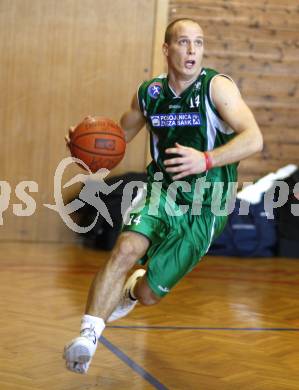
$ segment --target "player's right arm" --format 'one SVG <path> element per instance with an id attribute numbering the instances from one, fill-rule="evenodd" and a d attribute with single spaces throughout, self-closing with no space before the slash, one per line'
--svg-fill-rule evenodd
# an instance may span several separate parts
<path id="1" fill-rule="evenodd" d="M 123 114 L 120 120 L 120 125 L 123 129 L 125 133 L 126 141 L 127 143 L 131 141 L 143 127 L 145 124 L 145 118 L 143 114 L 140 109 L 138 102 L 137 95 L 135 94 L 132 100 L 130 109 Z"/>
<path id="2" fill-rule="evenodd" d="M 123 129 L 125 133 L 126 143 L 130 142 L 144 126 L 146 121 L 144 116 L 140 109 L 137 98 L 137 95 L 135 94 L 132 100 L 130 109 L 123 114 L 120 120 L 120 125 Z M 70 139 L 75 128 L 74 126 L 69 128 L 68 134 L 66 134 L 64 138 L 67 146 L 69 147 L 70 143 Z M 90 115 L 86 118 L 92 118 Z"/>

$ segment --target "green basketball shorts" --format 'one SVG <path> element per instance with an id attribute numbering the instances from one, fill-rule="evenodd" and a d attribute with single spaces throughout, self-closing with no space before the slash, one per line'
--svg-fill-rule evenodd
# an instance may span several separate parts
<path id="1" fill-rule="evenodd" d="M 200 215 L 192 215 L 191 209 L 186 212 L 180 212 L 180 205 L 168 200 L 165 190 L 155 192 L 152 187 L 150 196 L 139 194 L 126 216 L 122 231 L 128 232 L 129 231 L 136 232 L 145 236 L 149 239 L 150 245 L 145 257 L 137 262 L 143 264 L 147 263 L 147 280 L 150 287 L 155 294 L 160 297 L 164 296 L 189 272 L 196 266 L 208 250 L 213 239 L 217 237 L 223 229 L 227 220 L 227 217 L 213 215 L 209 207 L 202 206 Z"/>

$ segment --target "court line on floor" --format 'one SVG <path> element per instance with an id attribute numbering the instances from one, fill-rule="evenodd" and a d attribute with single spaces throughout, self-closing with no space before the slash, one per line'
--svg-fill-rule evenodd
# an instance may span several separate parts
<path id="1" fill-rule="evenodd" d="M 106 339 L 105 337 L 101 336 L 100 338 L 100 342 L 108 349 L 113 353 L 121 360 L 126 364 L 134 371 L 153 386 L 155 388 L 159 390 L 167 390 L 169 389 L 165 386 L 154 377 L 135 362 L 127 355 L 116 346 Z"/>
<path id="2" fill-rule="evenodd" d="M 152 330 L 191 330 L 214 331 L 284 331 L 299 332 L 299 328 L 267 328 L 233 327 L 203 327 L 181 326 L 138 326 L 130 325 L 126 326 L 108 325 L 105 327 L 108 329 L 122 329 L 127 330 L 131 329 Z"/>

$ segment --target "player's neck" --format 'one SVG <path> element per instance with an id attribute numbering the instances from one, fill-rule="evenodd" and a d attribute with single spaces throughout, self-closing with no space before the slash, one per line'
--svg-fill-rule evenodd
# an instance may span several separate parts
<path id="1" fill-rule="evenodd" d="M 177 95 L 179 95 L 191 85 L 198 77 L 200 73 L 193 77 L 189 79 L 181 77 L 180 75 L 176 75 L 175 73 L 171 72 L 169 72 L 168 75 L 168 83 L 170 87 L 176 94 Z"/>

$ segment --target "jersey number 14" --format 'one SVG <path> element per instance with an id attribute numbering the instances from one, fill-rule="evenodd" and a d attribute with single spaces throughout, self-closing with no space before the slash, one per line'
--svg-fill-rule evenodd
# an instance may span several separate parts
<path id="1" fill-rule="evenodd" d="M 200 103 L 200 98 L 198 94 L 193 101 L 193 99 L 191 96 L 190 101 L 190 108 L 192 108 L 199 107 Z"/>

